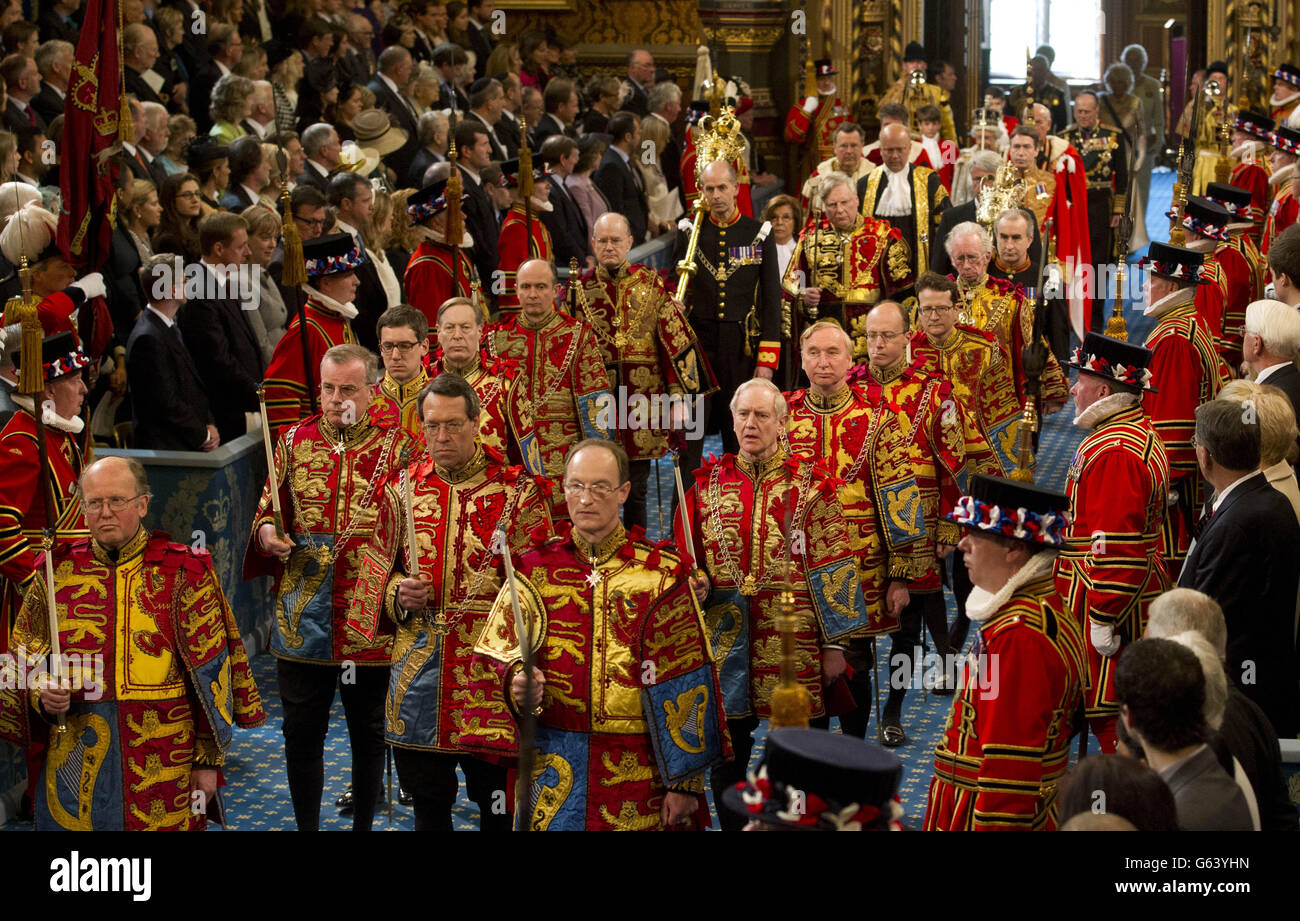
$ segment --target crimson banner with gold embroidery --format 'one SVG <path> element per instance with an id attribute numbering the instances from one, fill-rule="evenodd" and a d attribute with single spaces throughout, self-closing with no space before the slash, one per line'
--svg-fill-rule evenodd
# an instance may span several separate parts
<path id="1" fill-rule="evenodd" d="M 59 221 L 57 242 L 60 249 L 79 273 L 98 271 L 108 257 L 112 234 L 110 216 L 118 165 L 107 162 L 97 166 L 102 154 L 116 143 L 123 81 L 118 39 L 120 13 L 118 0 L 87 0 L 80 35 L 68 87 L 60 159 L 65 166 L 61 173 L 62 214 Z"/>

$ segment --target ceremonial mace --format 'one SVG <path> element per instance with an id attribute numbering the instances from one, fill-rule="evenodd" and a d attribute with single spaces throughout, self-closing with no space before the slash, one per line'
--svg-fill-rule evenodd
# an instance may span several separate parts
<path id="1" fill-rule="evenodd" d="M 41 542 L 46 580 L 47 621 L 50 641 L 50 675 L 58 687 L 64 679 L 61 644 L 55 595 L 55 574 L 52 560 L 57 520 L 54 486 L 51 480 L 44 414 L 45 408 L 42 399 L 45 387 L 43 368 L 43 348 L 44 330 L 39 318 L 39 303 L 33 293 L 31 272 L 23 245 L 18 272 L 23 293 L 10 299 L 5 309 L 5 324 L 13 323 L 15 316 L 21 326 L 19 379 L 16 393 L 32 398 L 39 467 L 39 478 L 45 516 Z M 59 713 L 56 719 L 57 733 L 66 732 L 66 713 Z M 19 234 L 24 232 L 19 221 Z M 16 211 L 18 203 L 15 191 Z"/>
<path id="2" fill-rule="evenodd" d="M 276 538 L 281 541 L 285 540 L 284 524 L 278 486 L 278 477 L 268 421 L 263 382 L 258 388 L 257 393 L 262 419 L 262 438 L 268 466 L 268 477 L 269 491 L 273 515 Z"/>
<path id="3" fill-rule="evenodd" d="M 530 703 L 536 683 L 532 673 L 534 663 L 531 637 L 520 606 L 511 551 L 505 530 L 501 528 L 494 533 L 502 549 L 506 583 L 508 587 L 525 684 L 524 706 L 519 710 L 519 763 L 515 794 L 516 830 L 531 831 L 531 795 L 532 777 L 535 754 L 534 748 L 537 714 Z M 512 695 L 512 687 L 506 687 L 506 693 Z"/>
<path id="4" fill-rule="evenodd" d="M 1130 144 L 1125 195 L 1126 204 L 1114 237 L 1114 257 L 1116 261 L 1116 272 L 1115 277 L 1116 291 L 1111 315 L 1106 322 L 1105 336 L 1122 341 L 1128 341 L 1126 323 L 1122 314 L 1125 285 L 1127 274 L 1127 251 L 1134 223 L 1132 217 L 1132 194 L 1135 177 L 1134 151 Z"/>
<path id="5" fill-rule="evenodd" d="M 786 728 L 808 728 L 810 724 L 811 698 L 808 690 L 796 681 L 795 633 L 798 621 L 796 613 L 792 572 L 793 562 L 793 516 L 796 493 L 791 491 L 785 504 L 785 529 L 786 551 L 778 621 L 781 639 L 780 679 L 771 696 L 769 724 L 771 729 Z"/>
<path id="6" fill-rule="evenodd" d="M 1048 350 L 1043 340 L 1043 329 L 1046 314 L 1047 262 L 1048 245 L 1053 236 L 1053 219 L 1049 217 L 1045 223 L 1037 273 L 1038 283 L 1035 299 L 1031 341 L 1022 350 L 1022 367 L 1026 376 L 1026 394 L 1017 441 L 1017 465 L 1008 478 L 1020 482 L 1033 483 L 1034 437 L 1038 428 L 1037 402 L 1041 391 L 1041 378 L 1047 364 Z"/>

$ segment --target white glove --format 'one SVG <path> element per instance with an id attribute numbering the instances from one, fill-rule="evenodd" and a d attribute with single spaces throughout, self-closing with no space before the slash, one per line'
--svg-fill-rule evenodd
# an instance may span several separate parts
<path id="1" fill-rule="evenodd" d="M 808 96 L 804 101 L 802 108 L 808 115 L 812 115 L 816 111 L 819 106 L 819 102 L 816 96 Z"/>
<path id="2" fill-rule="evenodd" d="M 83 292 L 88 299 L 106 296 L 106 288 L 102 274 L 97 272 L 86 275 L 74 282 L 70 287 L 76 288 Z"/>
<path id="3" fill-rule="evenodd" d="M 1119 651 L 1121 644 L 1120 638 L 1116 636 L 1111 626 L 1090 622 L 1090 641 L 1096 651 L 1103 656 L 1112 656 Z"/>

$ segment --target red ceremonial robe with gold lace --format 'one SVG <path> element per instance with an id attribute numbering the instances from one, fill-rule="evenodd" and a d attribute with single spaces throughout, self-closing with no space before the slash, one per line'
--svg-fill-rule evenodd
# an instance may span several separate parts
<path id="1" fill-rule="evenodd" d="M 1216 350 L 1230 369 L 1240 367 L 1242 360 L 1242 336 L 1241 329 L 1245 322 L 1246 307 L 1255 297 L 1255 271 L 1242 250 L 1233 240 L 1217 243 L 1213 254 L 1207 256 L 1207 261 L 1213 261 L 1217 266 L 1225 294 L 1225 298 L 1218 330 L 1209 330 Z"/>
<path id="2" fill-rule="evenodd" d="M 417 444 L 423 445 L 423 420 L 418 398 L 430 379 L 424 368 L 420 368 L 415 377 L 405 384 L 400 384 L 385 374 L 376 385 L 369 408 L 370 417 L 375 424 L 401 427 L 409 433 Z"/>
<path id="3" fill-rule="evenodd" d="M 1002 476 L 1009 475 L 1017 466 L 1017 444 L 1022 408 L 1018 401 L 1009 357 L 994 333 L 958 323 L 942 343 L 934 343 L 923 330 L 916 331 L 911 337 L 911 352 L 914 366 L 928 374 L 937 374 L 947 378 L 960 402 L 972 413 L 979 430 L 985 437 L 998 462 Z"/>
<path id="4" fill-rule="evenodd" d="M 1292 193 L 1290 185 L 1288 181 L 1285 186 L 1279 189 L 1269 207 L 1264 227 L 1260 249 L 1264 254 L 1268 253 L 1273 240 L 1300 217 L 1300 203 Z"/>
<path id="5" fill-rule="evenodd" d="M 564 462 L 570 447 L 586 437 L 608 438 L 601 416 L 601 407 L 611 405 L 606 372 L 593 333 L 585 323 L 554 310 L 536 327 L 520 313 L 485 330 L 490 355 L 514 362 L 518 368 L 505 393 L 505 414 L 510 430 L 520 445 L 522 462 L 530 472 L 558 483 L 563 474 Z M 557 491 L 553 500 L 552 517 L 568 518 L 561 493 Z"/>
<path id="6" fill-rule="evenodd" d="M 719 390 L 717 382 L 694 332 L 680 308 L 670 298 L 658 273 L 644 266 L 623 264 L 613 277 L 602 267 L 582 272 L 576 294 L 576 316 L 590 327 L 603 359 L 611 395 L 617 399 L 607 418 L 609 430 L 618 429 L 620 441 L 632 461 L 651 460 L 666 455 L 671 406 L 662 402 L 666 395 L 693 399 L 689 413 L 703 413 L 703 398 Z"/>
<path id="7" fill-rule="evenodd" d="M 812 717 L 824 713 L 821 655 L 823 645 L 865 635 L 870 626 L 843 511 L 836 497 L 838 482 L 808 456 L 789 456 L 779 448 L 773 456 L 756 464 L 732 454 L 710 459 L 699 469 L 674 522 L 677 545 L 687 547 L 683 515 L 689 519 L 696 564 L 707 572 L 711 585 L 704 603 L 706 628 L 719 670 L 727 718 L 769 717 L 771 695 L 780 679 L 781 641 L 778 619 L 786 560 L 790 560 L 798 625 L 795 633 L 796 681 L 809 692 Z"/>
<path id="8" fill-rule="evenodd" d="M 1176 581 L 1191 545 L 1193 527 L 1201 506 L 1201 476 L 1193 443 L 1196 406 L 1215 398 L 1232 376 L 1200 322 L 1192 303 L 1176 298 L 1158 312 L 1155 325 L 1144 344 L 1153 354 L 1149 367 L 1155 392 L 1144 395 L 1143 408 L 1164 446 L 1170 473 L 1170 489 L 1177 491 L 1177 501 L 1168 510 L 1161 533 L 1160 551 L 1171 581 Z"/>
<path id="9" fill-rule="evenodd" d="M 1073 723 L 1082 696 L 1083 642 L 1077 623 L 1065 612 L 1053 585 L 1051 554 L 1041 563 L 1027 563 L 1004 589 L 1006 597 L 993 613 L 979 624 L 981 652 L 967 656 L 956 695 L 935 754 L 935 773 L 930 782 L 924 829 L 928 831 L 991 830 L 1055 830 L 1055 788 L 1068 769 Z"/>
<path id="10" fill-rule="evenodd" d="M 0 433 L 0 655 L 9 651 L 9 637 L 26 593 L 36 576 L 39 547 L 46 521 L 35 419 L 29 411 L 19 407 Z M 54 538 L 57 545 L 89 536 L 76 486 L 84 461 L 74 436 L 50 426 L 45 426 L 47 466 L 55 504 Z M 0 737 L 22 747 L 28 740 L 28 712 L 24 706 L 14 711 L 0 706 Z M 0 669 L 7 660 L 0 658 Z"/>
<path id="11" fill-rule="evenodd" d="M 1089 624 L 1110 625 L 1125 644 L 1142 638 L 1151 601 L 1170 587 L 1159 547 L 1169 488 L 1169 461 L 1163 445 L 1141 404 L 1127 405 L 1118 400 L 1099 410 L 1103 414 L 1077 448 L 1067 475 L 1071 522 L 1055 570 L 1056 588 L 1083 633 L 1090 673 L 1085 694 L 1085 713 L 1088 718 L 1113 718 L 1119 711 L 1113 685 L 1114 671 L 1120 652 L 1108 658 L 1099 654 L 1089 640 Z M 1102 399 L 1111 400 L 1127 394 L 1115 394 Z"/>
<path id="12" fill-rule="evenodd" d="M 171 541 L 167 534 L 140 530 L 118 550 L 116 559 L 90 537 L 57 545 L 54 551 L 55 591 L 61 650 L 73 691 L 64 733 L 47 721 L 48 743 L 34 805 L 37 830 L 201 830 L 205 824 L 205 809 L 196 810 L 190 787 L 193 769 L 221 767 L 235 726 L 256 727 L 266 719 L 234 618 L 221 590 L 209 554 Z M 39 565 L 13 631 L 14 648 L 24 650 L 26 668 L 46 667 L 51 649 L 44 565 Z M 9 710 L 17 701 L 37 707 L 35 690 L 0 690 Z"/>
<path id="13" fill-rule="evenodd" d="M 518 440 L 507 423 L 505 389 L 517 371 L 518 365 L 513 359 L 494 358 L 485 350 L 480 350 L 472 365 L 459 372 L 474 389 L 480 401 L 479 436 L 480 443 L 504 456 L 512 463 L 522 463 L 522 455 Z M 428 367 L 429 381 L 448 371 L 440 354 Z"/>
<path id="14" fill-rule="evenodd" d="M 492 549 L 497 530 L 504 530 L 516 559 L 551 533 L 547 499 L 532 476 L 518 466 L 509 466 L 498 452 L 481 446 L 464 466 L 454 471 L 439 467 L 427 456 L 388 480 L 352 603 L 356 620 L 366 610 L 379 608 L 397 624 L 386 707 L 386 739 L 392 745 L 428 751 L 459 752 L 459 733 L 467 727 L 464 708 L 468 698 L 470 657 L 505 577 L 501 555 Z M 428 605 L 423 611 L 401 612 L 397 603 L 398 584 L 407 577 L 420 579 L 429 587 Z M 408 537 L 405 500 L 406 478 L 410 477 L 418 563 L 407 560 Z"/>
<path id="15" fill-rule="evenodd" d="M 284 335 L 276 345 L 266 371 L 265 394 L 267 421 L 274 439 L 286 428 L 310 414 L 312 402 L 307 389 L 307 373 L 303 363 L 302 337 L 306 335 L 308 357 L 311 364 L 311 378 L 317 389 L 316 402 L 319 407 L 320 363 L 326 351 L 334 345 L 357 342 L 349 320 L 327 307 L 313 295 L 309 297 L 305 308 L 306 332 L 301 329 L 298 313 L 292 313 Z"/>
<path id="16" fill-rule="evenodd" d="M 814 165 L 834 156 L 834 135 L 839 126 L 849 118 L 849 112 L 839 96 L 823 95 L 817 97 L 819 105 L 811 116 L 804 110 L 802 98 L 789 109 L 785 122 L 784 129 L 785 142 L 791 145 L 807 148 L 810 164 Z"/>
<path id="17" fill-rule="evenodd" d="M 454 248 L 443 243 L 425 239 L 413 252 L 404 274 L 404 287 L 410 304 L 420 310 L 427 318 L 431 339 L 436 331 L 438 308 L 448 299 L 455 296 L 470 297 L 473 266 L 470 255 L 465 249 L 461 249 L 456 283 L 452 283 L 457 259 Z"/>
<path id="18" fill-rule="evenodd" d="M 517 595 L 537 666 L 545 680 L 542 708 L 537 723 L 529 827 L 534 830 L 647 830 L 660 828 L 660 811 L 667 791 L 696 794 L 700 807 L 692 817 L 696 829 L 709 823 L 703 790 L 707 769 L 732 757 L 717 677 L 684 561 L 662 545 L 647 544 L 639 527 L 626 534 L 620 526 L 595 548 L 562 525 L 561 536 L 515 559 Z M 509 588 L 502 587 L 473 654 L 460 745 L 486 754 L 513 759 L 517 751 L 516 713 L 509 685 L 522 664 Z"/>
<path id="19" fill-rule="evenodd" d="M 404 452 L 416 450 L 414 440 L 402 428 L 372 425 L 368 417 L 340 432 L 321 414 L 305 420 L 280 434 L 275 447 L 275 480 L 268 479 L 261 496 L 244 559 L 244 579 L 273 574 L 277 577 L 275 609 L 269 648 L 277 658 L 323 665 L 339 665 L 348 660 L 358 665 L 387 667 L 391 658 L 393 633 L 391 624 L 378 608 L 352 612 L 350 608 L 367 544 L 371 538 L 385 479 L 400 467 Z M 285 564 L 262 552 L 258 543 L 258 528 L 273 521 L 270 488 L 278 489 L 286 536 L 296 545 Z"/>
<path id="20" fill-rule="evenodd" d="M 1022 361 L 1024 346 L 1032 340 L 1034 307 L 1025 297 L 1023 289 L 1003 278 L 987 275 L 979 283 L 969 285 L 957 280 L 962 299 L 958 322 L 994 334 L 1010 358 L 1018 403 L 1022 408 L 1027 395 L 1026 386 L 1027 380 Z M 1055 355 L 1048 349 L 1047 362 L 1041 378 L 1040 404 L 1066 402 L 1069 396 L 1069 383 Z M 1004 273 L 1017 274 L 1014 270 L 999 266 Z"/>
<path id="21" fill-rule="evenodd" d="M 1271 205 L 1271 191 L 1268 179 L 1268 173 L 1259 164 L 1252 162 L 1239 162 L 1233 166 L 1229 184 L 1250 192 L 1254 226 L 1247 232 L 1258 247 L 1261 240 L 1265 215 Z"/>
<path id="22" fill-rule="evenodd" d="M 553 262 L 554 253 L 549 231 L 542 223 L 536 211 L 532 215 L 530 235 L 523 204 L 516 204 L 507 213 L 502 222 L 498 240 L 498 265 L 504 287 L 499 290 L 498 307 L 503 316 L 515 314 L 520 310 L 515 285 L 516 274 L 520 265 L 531 259 L 540 259 L 547 262 Z M 496 279 L 492 290 L 497 290 Z"/>

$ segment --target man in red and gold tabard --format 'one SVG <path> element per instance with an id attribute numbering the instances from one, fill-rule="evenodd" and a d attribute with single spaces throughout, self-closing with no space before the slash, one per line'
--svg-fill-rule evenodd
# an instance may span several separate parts
<path id="1" fill-rule="evenodd" d="M 625 525 L 646 527 L 647 485 L 654 461 L 668 452 L 668 429 L 683 428 L 694 418 L 702 424 L 704 398 L 719 390 L 715 377 L 679 304 L 671 299 L 658 272 L 641 265 L 629 265 L 626 260 L 632 244 L 632 235 L 624 216 L 607 212 L 594 223 L 591 243 L 598 267 L 582 273 L 571 294 L 576 318 L 590 326 L 602 354 L 614 402 L 605 418 L 607 430 L 616 431 L 630 459 L 632 489 L 624 506 Z"/>
<path id="2" fill-rule="evenodd" d="M 530 679 L 524 675 L 510 587 L 502 587 L 474 650 L 460 745 L 507 758 L 518 749 L 516 722 L 522 710 L 536 715 L 535 756 L 528 813 L 515 820 L 533 830 L 640 830 L 705 827 L 710 822 L 704 793 L 707 770 L 731 755 L 717 677 L 697 602 L 688 580 L 688 563 L 663 544 L 650 545 L 639 527 L 627 532 L 619 522 L 619 506 L 630 490 L 628 458 L 616 441 L 590 440 L 577 444 L 566 462 L 564 486 L 574 521 L 559 527 L 559 536 L 515 560 L 515 588 L 534 663 Z"/>
<path id="3" fill-rule="evenodd" d="M 1211 283 L 1202 274 L 1202 253 L 1153 240 L 1141 265 L 1149 270 L 1144 314 L 1156 321 L 1143 346 L 1150 351 L 1151 392 L 1143 399 L 1143 408 L 1163 444 L 1169 467 L 1172 498 L 1162 529 L 1160 552 L 1171 581 L 1176 581 L 1191 545 L 1197 516 L 1202 505 L 1202 484 L 1194 447 L 1195 407 L 1216 397 L 1231 376 L 1192 304 L 1199 285 Z M 1190 198 L 1186 217 L 1205 234 L 1217 233 L 1216 227 L 1205 222 L 1208 217 L 1219 223 L 1223 216 L 1212 217 L 1207 209 L 1195 205 L 1203 200 Z"/>
<path id="4" fill-rule="evenodd" d="M 877 507 L 884 510 L 893 545 L 911 544 L 912 558 L 907 584 L 891 586 L 906 602 L 899 615 L 900 629 L 894 633 L 889 658 L 891 673 L 910 676 L 902 682 L 893 681 L 880 722 L 882 743 L 892 747 L 907 742 L 900 718 L 906 691 L 915 675 L 939 695 L 952 693 L 951 677 L 946 671 L 951 651 L 940 569 L 958 540 L 957 528 L 942 519 L 942 511 L 966 491 L 969 473 L 998 473 L 1002 468 L 968 408 L 957 398 L 947 377 L 928 374 L 907 362 L 908 335 L 903 310 L 897 303 L 885 302 L 868 314 L 868 332 L 871 348 L 865 390 L 879 417 L 874 450 L 887 452 L 878 461 L 874 473 L 890 482 L 916 482 L 915 504 L 908 493 L 877 485 Z M 921 630 L 928 627 L 937 657 L 945 664 L 943 675 L 921 674 Z"/>
<path id="5" fill-rule="evenodd" d="M 411 304 L 425 316 L 429 329 L 436 327 L 438 308 L 451 297 L 471 297 L 471 282 L 477 275 L 468 249 L 475 244 L 467 229 L 462 228 L 462 238 L 458 248 L 448 244 L 446 236 L 448 202 L 446 196 L 447 179 L 443 177 L 412 194 L 407 201 L 406 209 L 413 226 L 411 231 L 420 242 L 412 254 L 404 275 L 404 287 Z M 462 194 L 462 201 L 469 197 Z"/>
<path id="6" fill-rule="evenodd" d="M 1143 636 L 1149 604 L 1171 585 L 1159 552 L 1169 486 L 1169 462 L 1163 445 L 1142 405 L 1142 394 L 1150 391 L 1150 350 L 1089 332 L 1070 365 L 1080 372 L 1071 392 L 1079 413 L 1073 423 L 1089 432 L 1076 451 L 1066 478 L 1071 520 L 1055 572 L 1056 588 L 1085 637 L 1088 668 L 1084 704 L 1088 725 L 1105 753 L 1115 752 L 1118 706 L 1113 685 L 1115 664 L 1125 645 Z"/>
<path id="7" fill-rule="evenodd" d="M 797 611 L 803 612 L 794 635 L 797 683 L 808 691 L 812 724 L 825 728 L 829 720 L 825 688 L 841 680 L 847 665 L 843 643 L 867 632 L 869 622 L 843 510 L 836 496 L 837 480 L 812 457 L 787 454 L 779 439 L 785 427 L 786 401 L 770 381 L 755 379 L 741 384 L 731 401 L 740 452 L 712 459 L 697 471 L 675 522 L 678 546 L 687 546 L 687 524 L 694 544 L 690 551 L 701 571 L 691 579 L 705 610 L 705 624 L 719 669 L 727 723 L 737 757 L 712 770 L 711 785 L 716 794 L 744 778 L 758 722 L 771 716 L 771 698 L 780 678 L 782 636 L 778 622 L 788 563 Z M 740 828 L 735 816 L 719 815 L 724 829 Z"/>
<path id="8" fill-rule="evenodd" d="M 402 788 L 414 798 L 416 830 L 452 830 L 451 810 L 458 792 L 457 765 L 465 772 L 469 797 L 479 806 L 481 830 L 509 830 L 509 819 L 497 792 L 509 789 L 505 768 L 469 755 L 458 743 L 460 732 L 468 727 L 463 708 L 470 702 L 470 657 L 505 576 L 499 552 L 495 549 L 498 532 L 506 532 L 514 554 L 522 554 L 551 530 L 547 500 L 532 476 L 477 440 L 482 412 L 472 386 L 457 374 L 444 374 L 432 380 L 420 398 L 426 456 L 390 479 L 386 486 L 352 606 L 361 610 L 381 608 L 397 625 L 386 707 L 387 741 L 393 746 Z M 415 540 L 409 538 L 406 501 L 408 480 Z M 413 546 L 419 560 L 408 558 Z"/>
<path id="9" fill-rule="evenodd" d="M 978 625 L 979 637 L 961 675 L 960 688 L 938 744 L 924 823 L 925 830 L 1055 830 L 1055 789 L 1067 770 L 1076 714 L 1081 701 L 1085 674 L 1083 641 L 1077 624 L 1065 610 L 1053 583 L 1053 570 L 1068 521 L 1066 495 L 1002 478 L 974 476 L 969 491 L 947 517 L 965 530 L 960 542 L 977 594 L 972 594 L 968 614 Z"/>
<path id="10" fill-rule="evenodd" d="M 480 402 L 481 417 L 478 426 L 479 441 L 514 463 L 522 463 L 521 448 L 506 418 L 506 389 L 518 366 L 514 360 L 491 356 L 487 349 L 481 347 L 485 324 L 480 312 L 468 298 L 456 297 L 448 300 L 439 307 L 437 317 L 438 350 L 428 369 L 430 380 L 450 371 L 465 378 L 475 390 Z"/>
<path id="11" fill-rule="evenodd" d="M 266 720 L 237 626 L 207 552 L 174 542 L 163 532 L 148 533 L 141 525 L 151 497 L 143 466 L 133 459 L 109 457 L 87 467 L 80 480 L 91 536 L 54 546 L 54 603 L 58 616 L 62 687 L 46 681 L 34 688 L 0 691 L 10 706 L 27 704 L 44 719 L 48 743 L 38 769 L 35 820 L 37 830 L 203 830 L 235 726 L 256 727 Z M 45 669 L 51 652 L 48 589 L 42 555 L 11 637 L 22 669 Z"/>
<path id="12" fill-rule="evenodd" d="M 1265 298 L 1265 278 L 1267 270 L 1267 260 L 1259 250 L 1256 242 L 1261 218 L 1254 210 L 1249 192 L 1232 184 L 1210 183 L 1207 187 L 1205 198 L 1223 207 L 1230 217 L 1227 226 L 1230 244 L 1244 257 L 1249 268 L 1247 279 L 1247 304 Z M 1230 333 L 1238 336 L 1237 345 L 1240 351 L 1240 334 L 1238 330 L 1225 330 L 1225 336 Z M 1239 367 L 1230 363 L 1230 367 Z"/>
<path id="13" fill-rule="evenodd" d="M 1261 240 L 1265 218 L 1271 204 L 1271 188 L 1269 182 L 1270 160 L 1269 155 L 1275 123 L 1270 117 L 1251 112 L 1239 112 L 1234 120 L 1232 157 L 1234 161 L 1229 181 L 1231 185 L 1249 193 L 1249 212 L 1238 212 L 1240 218 L 1252 220 L 1254 224 L 1249 233 L 1258 248 Z M 1207 185 L 1207 197 L 1214 198 Z"/>
<path id="14" fill-rule="evenodd" d="M 1009 475 L 1017 466 L 1017 446 L 1023 407 L 1018 403 L 1010 359 L 994 334 L 957 322 L 961 296 L 953 279 L 926 271 L 917 284 L 919 328 L 911 337 L 911 352 L 914 366 L 928 374 L 947 377 L 959 402 L 968 408 L 995 456 L 998 475 Z M 957 612 L 948 640 L 954 652 L 960 652 L 969 627 L 966 611 L 966 599 L 972 588 L 961 549 L 952 554 L 951 570 L 952 586 Z"/>
<path id="15" fill-rule="evenodd" d="M 1015 210 L 1001 214 L 993 223 L 998 238 L 998 258 L 995 266 L 989 266 L 994 249 L 988 231 L 976 222 L 965 222 L 953 228 L 945 245 L 957 272 L 957 282 L 961 301 L 957 322 L 993 334 L 1010 359 L 1018 403 L 1023 407 L 1027 394 L 1027 377 L 1023 369 L 1023 348 L 1032 339 L 1034 307 L 1018 285 L 1004 277 L 995 277 L 994 271 L 1016 275 L 1030 270 L 1028 253 L 1033 237 L 1030 222 L 1025 213 Z M 1043 413 L 1052 414 L 1062 409 L 1068 397 L 1068 381 L 1054 355 L 1049 351 L 1041 381 L 1040 406 Z"/>
<path id="16" fill-rule="evenodd" d="M 554 210 L 549 201 L 550 182 L 546 181 L 542 170 L 535 170 L 532 196 L 528 204 L 531 210 L 531 218 L 526 214 L 524 199 L 521 192 L 520 160 L 516 159 L 501 163 L 502 176 L 512 195 L 512 203 L 501 224 L 498 247 L 500 282 L 494 281 L 494 290 L 500 290 L 498 304 L 502 318 L 519 313 L 519 301 L 515 289 L 516 273 L 520 265 L 533 258 L 548 262 L 554 259 L 554 250 L 549 232 L 540 220 L 539 213 Z"/>
<path id="17" fill-rule="evenodd" d="M 277 436 L 286 428 L 311 414 L 311 401 L 309 397 L 308 368 L 304 366 L 304 352 L 313 369 L 332 346 L 357 342 L 351 323 L 359 311 L 352 302 L 358 286 L 356 270 L 367 258 L 350 234 L 339 233 L 313 239 L 303 244 L 308 284 L 303 287 L 308 296 L 304 311 L 306 330 L 302 328 L 296 312 L 290 319 L 285 333 L 276 346 L 266 371 L 265 396 L 267 420 L 273 436 Z M 306 336 L 307 348 L 302 347 Z"/>
<path id="18" fill-rule="evenodd" d="M 558 482 L 563 473 L 565 458 L 572 445 L 588 437 L 608 437 L 601 408 L 611 405 L 606 372 L 594 334 L 588 324 L 557 311 L 554 304 L 560 288 L 553 264 L 540 260 L 529 260 L 519 267 L 517 283 L 520 312 L 487 329 L 488 348 L 492 357 L 515 362 L 517 368 L 505 394 L 505 415 L 511 434 L 519 444 L 523 466 L 532 474 Z M 554 494 L 551 514 L 558 519 L 567 517 L 562 495 Z"/>
<path id="19" fill-rule="evenodd" d="M 284 715 L 285 757 L 296 822 L 300 830 L 317 830 L 323 785 L 323 750 L 335 686 L 339 686 L 352 745 L 353 830 L 369 830 L 379 794 L 384 755 L 383 710 L 394 631 L 377 606 L 358 611 L 351 606 L 367 543 L 372 535 L 383 482 L 417 446 L 402 427 L 374 425 L 368 411 L 377 372 L 374 355 L 355 343 L 331 347 L 319 364 L 321 413 L 294 424 L 276 439 L 274 475 L 263 490 L 244 560 L 244 577 L 277 576 L 275 611 L 269 646 L 276 659 Z M 277 490 L 285 533 L 277 534 L 270 490 Z"/>
<path id="20" fill-rule="evenodd" d="M 38 548 L 47 523 L 33 398 L 14 395 L 15 412 L 0 434 L 0 645 L 0 654 L 10 651 L 10 636 L 25 594 L 36 577 Z M 44 390 L 41 396 L 47 455 L 46 465 L 54 506 L 53 536 L 57 546 L 83 537 L 88 533 L 76 484 L 84 462 L 75 436 L 83 430 L 81 408 L 87 391 L 81 373 L 90 363 L 70 328 L 43 338 L 41 360 Z M 25 704 L 14 710 L 0 704 L 0 738 L 22 747 L 29 743 L 29 712 Z M 28 816 L 36 789 L 43 743 L 37 738 L 27 752 L 28 780 L 22 812 Z M 13 350 L 17 343 L 12 340 L 4 346 Z"/>
<path id="21" fill-rule="evenodd" d="M 868 352 L 865 330 L 865 315 L 878 301 L 909 291 L 914 281 L 910 266 L 910 248 L 899 231 L 884 220 L 858 213 L 858 199 L 852 179 L 845 173 L 834 173 L 822 178 L 817 191 L 824 204 L 824 217 L 801 233 L 781 284 L 791 317 L 791 336 L 797 342 L 806 328 L 822 318 L 833 319 L 849 333 L 853 344 L 852 359 L 865 360 Z"/>
<path id="22" fill-rule="evenodd" d="M 801 157 L 808 170 L 834 156 L 834 135 L 839 126 L 849 118 L 849 110 L 837 92 L 834 65 L 828 57 L 814 61 L 817 96 L 808 96 L 801 102 L 791 106 L 785 121 L 784 135 L 787 143 L 804 149 Z"/>
<path id="23" fill-rule="evenodd" d="M 1273 240 L 1300 217 L 1300 200 L 1295 196 L 1293 178 L 1296 172 L 1297 161 L 1300 156 L 1300 132 L 1282 124 L 1269 136 L 1273 147 L 1269 155 L 1271 170 L 1269 180 L 1271 200 L 1268 206 L 1260 247 L 1262 253 L 1267 254 Z"/>
<path id="24" fill-rule="evenodd" d="M 377 333 L 381 357 L 385 371 L 376 387 L 369 411 L 377 424 L 402 426 L 416 441 L 422 440 L 420 410 L 418 399 L 429 379 L 424 365 L 428 351 L 428 327 L 423 313 L 408 305 L 398 305 L 387 310 L 377 320 Z"/>

